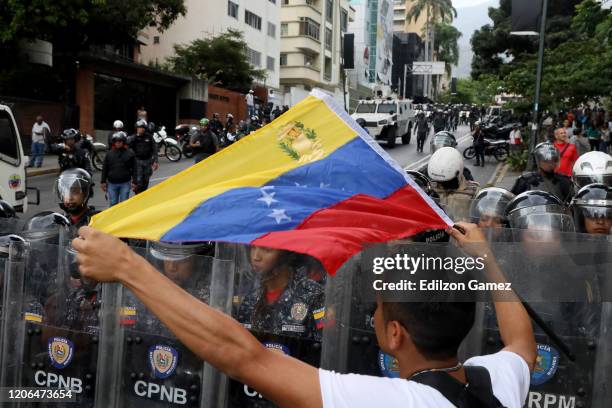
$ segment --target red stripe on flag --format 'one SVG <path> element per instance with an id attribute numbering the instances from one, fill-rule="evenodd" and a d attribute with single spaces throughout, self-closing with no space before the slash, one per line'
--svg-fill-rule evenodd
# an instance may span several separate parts
<path id="1" fill-rule="evenodd" d="M 418 192 L 408 184 L 384 200 L 361 194 L 354 196 L 331 207 L 317 211 L 308 217 L 294 230 L 269 233 L 252 241 L 252 245 L 272 247 L 310 255 L 320 260 L 329 274 L 335 274 L 338 268 L 351 257 L 361 251 L 363 243 L 377 243 L 405 238 L 430 229 L 447 229 L 449 226 L 423 198 Z"/>

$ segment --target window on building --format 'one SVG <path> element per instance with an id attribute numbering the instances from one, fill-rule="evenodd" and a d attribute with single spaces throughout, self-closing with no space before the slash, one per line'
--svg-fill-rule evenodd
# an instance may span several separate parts
<path id="1" fill-rule="evenodd" d="M 331 52 L 332 46 L 332 30 L 328 28 L 325 28 L 325 49 L 330 50 Z"/>
<path id="2" fill-rule="evenodd" d="M 239 5 L 230 0 L 228 0 L 228 15 L 234 18 L 238 19 Z"/>
<path id="3" fill-rule="evenodd" d="M 281 23 L 281 36 L 287 36 L 288 34 L 288 23 Z"/>
<path id="4" fill-rule="evenodd" d="M 153 43 L 155 44 L 159 44 L 160 42 L 160 37 L 158 36 L 154 36 L 153 39 Z"/>
<path id="5" fill-rule="evenodd" d="M 285 66 L 288 65 L 287 61 L 287 57 L 288 57 L 286 53 L 281 53 L 280 56 L 280 61 L 279 61 L 281 66 Z"/>
<path id="6" fill-rule="evenodd" d="M 289 0 L 282 0 L 282 5 L 287 5 L 289 4 Z"/>
<path id="7" fill-rule="evenodd" d="M 272 23 L 268 22 L 268 36 L 275 38 L 276 36 L 276 25 Z"/>
<path id="8" fill-rule="evenodd" d="M 261 30 L 262 18 L 257 15 L 253 13 L 248 10 L 245 10 L 245 22 L 249 25 L 258 30 Z"/>
<path id="9" fill-rule="evenodd" d="M 276 4 L 276 0 L 269 0 L 271 3 Z"/>
<path id="10" fill-rule="evenodd" d="M 341 9 L 340 18 L 341 28 L 342 32 L 346 32 L 348 28 L 348 11 L 344 9 Z"/>
<path id="11" fill-rule="evenodd" d="M 271 71 L 275 71 L 275 58 L 269 56 L 267 57 L 266 66 L 267 70 Z"/>
<path id="12" fill-rule="evenodd" d="M 328 81 L 331 81 L 332 77 L 332 62 L 331 58 L 327 57 L 325 57 L 324 75 L 324 79 Z"/>
<path id="13" fill-rule="evenodd" d="M 304 65 L 310 67 L 313 65 L 314 65 L 314 58 L 312 55 L 308 54 L 304 54 Z"/>
<path id="14" fill-rule="evenodd" d="M 319 36 L 320 26 L 317 22 L 307 17 L 300 17 L 300 35 L 303 35 L 311 37 L 319 41 Z"/>
<path id="15" fill-rule="evenodd" d="M 257 67 L 261 66 L 261 53 L 257 51 L 250 48 L 247 48 L 247 53 L 250 64 Z"/>
<path id="16" fill-rule="evenodd" d="M 333 0 L 326 0 L 326 20 L 331 23 L 333 23 Z"/>

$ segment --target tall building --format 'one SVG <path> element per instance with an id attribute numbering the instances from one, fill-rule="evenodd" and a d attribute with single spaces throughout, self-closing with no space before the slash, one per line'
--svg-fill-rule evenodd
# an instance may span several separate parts
<path id="1" fill-rule="evenodd" d="M 423 76 L 412 75 L 411 71 L 413 62 L 422 60 L 424 54 L 423 41 L 416 33 L 396 32 L 394 35 L 392 80 L 394 87 L 397 87 L 397 94 L 402 97 L 413 99 L 423 94 Z"/>
<path id="2" fill-rule="evenodd" d="M 342 34 L 347 32 L 350 15 L 349 0 L 281 0 L 280 31 L 281 36 L 280 65 L 280 77 L 281 91 L 284 95 L 284 103 L 289 105 L 294 104 L 307 95 L 312 88 L 318 87 L 334 94 L 340 102 L 343 98 L 343 90 L 341 70 L 342 57 L 341 52 L 342 47 L 341 42 Z"/>
<path id="3" fill-rule="evenodd" d="M 224 32 L 229 28 L 241 31 L 248 46 L 248 54 L 251 64 L 256 67 L 267 71 L 267 77 L 259 84 L 276 89 L 279 89 L 280 67 L 280 3 L 286 0 L 204 0 L 185 0 L 187 14 L 183 17 L 179 17 L 167 30 L 160 32 L 154 29 L 147 30 L 148 43 L 146 47 L 141 47 L 141 59 L 142 63 L 156 62 L 160 63 L 174 54 L 173 45 L 178 44 L 187 44 L 196 39 L 216 36 Z"/>
<path id="4" fill-rule="evenodd" d="M 408 21 L 406 20 L 407 14 L 411 8 L 415 0 L 394 0 L 393 3 L 394 12 L 393 17 L 393 28 L 394 32 L 404 32 L 415 33 L 424 38 L 424 29 L 426 22 L 426 14 L 422 13 L 417 19 Z"/>

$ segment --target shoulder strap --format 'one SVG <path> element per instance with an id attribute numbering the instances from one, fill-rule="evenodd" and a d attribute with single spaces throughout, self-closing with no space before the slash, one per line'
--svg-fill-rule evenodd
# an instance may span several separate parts
<path id="1" fill-rule="evenodd" d="M 489 373 L 484 367 L 470 366 L 464 366 L 467 384 L 463 384 L 445 372 L 427 372 L 421 373 L 410 380 L 432 387 L 438 391 L 450 402 L 457 407 L 462 408 L 504 408 L 503 404 L 494 396 Z"/>

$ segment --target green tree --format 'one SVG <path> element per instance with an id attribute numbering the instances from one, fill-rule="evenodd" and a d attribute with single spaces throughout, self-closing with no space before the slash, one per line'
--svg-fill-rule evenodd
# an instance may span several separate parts
<path id="1" fill-rule="evenodd" d="M 241 32 L 230 29 L 227 32 L 212 38 L 200 39 L 195 40 L 187 45 L 174 45 L 175 56 L 168 58 L 167 66 L 172 71 L 207 80 L 212 84 L 219 85 L 226 88 L 244 92 L 249 89 L 254 79 L 265 79 L 266 71 L 262 69 L 256 69 L 251 66 L 247 57 L 247 45 Z"/>
<path id="2" fill-rule="evenodd" d="M 426 16 L 425 31 L 426 53 L 426 59 L 429 58 L 429 51 L 435 49 L 435 37 L 434 24 L 438 22 L 451 22 L 457 15 L 457 11 L 452 5 L 452 0 L 415 0 L 412 4 L 410 9 L 407 13 L 406 18 L 407 21 L 417 21 L 424 12 Z"/>
<path id="3" fill-rule="evenodd" d="M 452 66 L 457 64 L 459 59 L 459 53 L 458 40 L 462 35 L 457 28 L 447 23 L 441 22 L 435 24 L 434 30 L 437 41 L 434 50 L 439 61 L 445 61 L 445 69 L 450 77 Z"/>

